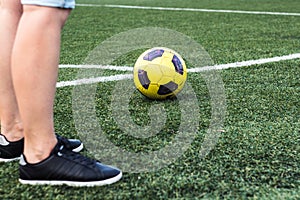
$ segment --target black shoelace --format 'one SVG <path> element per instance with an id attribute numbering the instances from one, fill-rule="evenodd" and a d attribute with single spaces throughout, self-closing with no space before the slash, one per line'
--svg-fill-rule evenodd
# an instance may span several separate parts
<path id="1" fill-rule="evenodd" d="M 58 156 L 63 156 L 69 159 L 81 164 L 90 166 L 95 167 L 96 165 L 96 160 L 89 158 L 84 156 L 79 153 L 74 152 L 68 149 L 64 148 L 64 144 L 62 143 L 59 148 L 58 152 L 57 153 Z"/>
<path id="2" fill-rule="evenodd" d="M 68 148 L 71 148 L 70 143 L 68 139 L 63 137 L 59 135 L 56 135 L 58 140 L 60 140 L 61 143 Z"/>

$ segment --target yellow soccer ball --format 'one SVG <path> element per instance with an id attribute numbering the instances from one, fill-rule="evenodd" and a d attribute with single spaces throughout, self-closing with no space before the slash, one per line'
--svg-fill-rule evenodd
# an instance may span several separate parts
<path id="1" fill-rule="evenodd" d="M 134 82 L 137 89 L 145 96 L 151 99 L 157 100 L 161 100 L 175 97 L 183 88 L 187 78 L 187 70 L 186 65 L 182 57 L 176 52 L 174 50 L 163 47 L 156 47 L 146 51 L 140 55 L 136 62 L 134 66 Z"/>

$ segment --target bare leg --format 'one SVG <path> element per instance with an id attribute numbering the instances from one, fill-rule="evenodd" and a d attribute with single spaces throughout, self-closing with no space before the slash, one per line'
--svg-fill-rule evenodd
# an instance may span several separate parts
<path id="1" fill-rule="evenodd" d="M 58 69 L 60 48 L 60 38 L 61 30 L 71 10 L 37 6 L 25 5 L 16 36 L 12 56 L 12 67 L 13 81 L 24 129 L 25 142 L 24 147 L 24 153 L 28 162 L 35 163 L 40 161 L 48 157 L 51 151 L 56 144 L 57 140 L 54 134 L 53 115 L 53 108 Z"/>
<path id="2" fill-rule="evenodd" d="M 13 87 L 11 72 L 11 56 L 12 50 L 17 28 L 22 12 L 22 7 L 19 0 L 1 0 L 0 3 L 0 68 L 0 110 L 1 132 L 10 141 L 15 141 L 20 139 L 23 137 L 22 126 L 15 95 Z"/>

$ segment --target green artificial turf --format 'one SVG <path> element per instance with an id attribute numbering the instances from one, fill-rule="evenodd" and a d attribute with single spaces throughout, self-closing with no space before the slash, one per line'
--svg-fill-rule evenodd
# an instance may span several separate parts
<path id="1" fill-rule="evenodd" d="M 126 171 L 120 182 L 109 186 L 90 188 L 75 188 L 64 186 L 33 186 L 21 185 L 18 181 L 18 163 L 0 163 L 0 199 L 7 199 L 300 199 L 300 132 L 300 100 L 300 59 L 289 61 L 285 61 L 218 71 L 223 83 L 226 105 L 226 116 L 216 144 L 205 158 L 200 153 L 211 119 L 211 98 L 202 73 L 189 73 L 187 81 L 192 87 L 198 101 L 199 112 L 196 119 L 197 130 L 191 144 L 177 159 L 160 169 L 135 173 Z M 82 7 L 78 6 L 72 13 L 63 31 L 62 38 L 61 64 L 85 64 L 89 53 L 104 41 L 116 35 L 136 28 L 151 27 L 160 27 L 180 32 L 200 44 L 207 52 L 215 65 L 299 53 L 300 39 L 300 17 L 291 16 L 262 15 L 176 11 L 165 11 L 111 8 L 103 7 Z M 157 102 L 148 100 L 136 91 L 132 92 L 128 107 L 130 115 L 128 120 L 139 126 L 148 126 L 152 120 L 148 113 L 154 105 L 165 108 L 166 122 L 160 132 L 148 138 L 136 138 L 124 132 L 113 116 L 112 95 L 118 81 L 111 81 L 97 84 L 96 92 L 94 96 L 97 121 L 106 137 L 116 146 L 126 151 L 135 153 L 156 151 L 171 144 L 178 133 L 181 116 L 178 100 Z M 218 0 L 212 1 L 136 1 L 132 0 L 122 1 L 110 1 L 82 0 L 77 3 L 96 4 L 116 4 L 150 6 L 177 7 L 289 12 L 299 12 L 299 1 L 239 1 L 235 0 L 227 1 Z M 74 118 L 74 87 L 62 87 L 57 89 L 55 104 L 55 127 L 57 132 L 66 137 L 80 137 Z M 119 56 L 110 64 L 120 66 L 133 66 L 143 48 Z M 68 81 L 75 80 L 82 76 L 83 69 L 62 68 L 60 72 L 58 81 Z M 90 69 L 85 72 L 90 76 L 108 76 L 133 73 L 110 70 L 98 70 Z M 83 154 L 102 159 L 100 155 L 85 150 Z M 133 84 L 133 79 L 123 81 L 130 88 Z M 188 68 L 198 67 L 191 64 L 187 60 Z M 86 125 L 87 129 L 90 122 L 87 117 Z M 191 97 L 187 96 L 187 103 Z"/>

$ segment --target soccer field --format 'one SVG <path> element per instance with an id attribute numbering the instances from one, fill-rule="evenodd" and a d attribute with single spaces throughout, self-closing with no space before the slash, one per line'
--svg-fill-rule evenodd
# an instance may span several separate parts
<path id="1" fill-rule="evenodd" d="M 84 143 L 86 148 L 83 154 L 120 168 L 124 171 L 122 180 L 110 186 L 74 188 L 65 186 L 31 186 L 23 185 L 18 182 L 18 162 L 0 164 L 0 199 L 7 199 L 260 199 L 300 199 L 300 19 L 300 0 L 188 0 L 184 1 L 174 0 L 77 0 L 78 5 L 69 18 L 62 34 L 61 58 L 55 103 L 55 126 L 57 133 L 70 138 L 80 138 Z M 147 99 L 134 89 L 132 70 L 138 56 L 151 45 L 171 47 L 180 53 L 187 63 L 188 73 L 187 84 L 176 100 L 152 101 Z"/>

